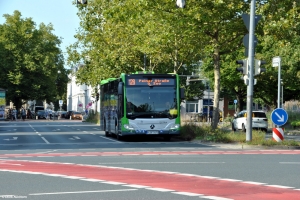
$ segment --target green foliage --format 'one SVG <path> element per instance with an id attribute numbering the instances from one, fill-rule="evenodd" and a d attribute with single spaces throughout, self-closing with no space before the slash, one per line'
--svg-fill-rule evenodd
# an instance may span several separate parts
<path id="1" fill-rule="evenodd" d="M 200 81 L 190 81 L 188 86 L 187 84 L 186 86 L 186 77 L 181 77 L 180 80 L 180 87 L 185 89 L 185 100 L 188 101 L 195 101 L 195 98 L 193 97 L 197 97 L 199 99 L 203 98 L 205 88 L 204 84 Z"/>
<path id="2" fill-rule="evenodd" d="M 79 7 L 79 16 L 82 20 L 81 27 L 75 37 L 79 40 L 68 48 L 69 58 L 68 63 L 73 65 L 84 64 L 85 66 L 76 73 L 79 82 L 94 85 L 109 77 L 118 77 L 121 72 L 128 72 L 144 70 L 144 55 L 146 55 L 146 69 L 158 72 L 179 72 L 183 65 L 189 66 L 202 60 L 203 64 L 200 72 L 210 80 L 211 86 L 214 90 L 214 107 L 218 107 L 221 90 L 229 98 L 238 99 L 238 110 L 242 109 L 246 102 L 247 90 L 239 73 L 235 71 L 236 66 L 235 61 L 245 58 L 244 53 L 243 37 L 248 32 L 241 17 L 242 13 L 250 14 L 250 1 L 231 0 L 225 1 L 201 1 L 191 0 L 187 1 L 187 6 L 183 9 L 176 8 L 174 1 L 164 0 L 156 0 L 146 1 L 142 0 L 110 1 L 96 0 L 90 2 L 87 6 Z M 276 92 L 273 85 L 277 85 L 277 69 L 271 66 L 273 56 L 282 56 L 282 76 L 284 87 L 284 96 L 285 100 L 300 98 L 300 68 L 300 39 L 299 34 L 300 26 L 299 13 L 300 9 L 299 2 L 292 0 L 281 1 L 275 0 L 270 0 L 257 3 L 256 14 L 261 14 L 262 18 L 259 22 L 255 30 L 258 41 L 255 51 L 255 58 L 267 61 L 266 72 L 256 77 L 257 83 L 254 88 L 253 98 L 255 102 L 262 102 L 273 109 L 277 103 Z M 213 120 L 213 127 L 217 128 L 217 121 Z"/>
<path id="3" fill-rule="evenodd" d="M 195 123 L 188 123 L 184 125 L 183 125 L 181 129 L 180 135 L 183 139 L 188 140 L 198 139 L 203 141 L 218 142 L 222 142 L 226 143 L 233 142 L 225 133 L 222 129 L 212 129 L 211 126 L 203 125 L 205 126 L 200 126 Z"/>
<path id="4" fill-rule="evenodd" d="M 294 140 L 284 140 L 281 142 L 277 142 L 273 140 L 269 139 L 270 140 L 262 140 L 258 143 L 259 142 L 255 143 L 248 143 L 251 144 L 256 144 L 268 147 L 270 146 L 285 147 L 300 147 L 300 143 Z"/>
<path id="5" fill-rule="evenodd" d="M 53 29 L 51 24 L 47 25 L 41 24 L 37 28 L 34 21 L 30 18 L 22 19 L 20 11 L 14 11 L 13 15 L 4 14 L 6 22 L 0 25 L 0 63 L 1 67 L 0 76 L 0 84 L 2 88 L 7 89 L 7 100 L 11 100 L 18 108 L 22 104 L 21 100 L 27 100 L 31 99 L 40 100 L 46 100 L 54 102 L 55 96 L 64 94 L 65 92 L 67 80 L 67 73 L 63 66 L 64 63 L 62 53 L 59 47 L 61 42 L 59 38 L 52 33 Z M 59 75 L 61 87 L 57 88 L 56 83 L 58 69 L 62 73 Z"/>
<path id="6" fill-rule="evenodd" d="M 299 2 L 290 0 L 282 2 L 278 2 L 274 0 L 262 6 L 258 7 L 258 12 L 262 14 L 263 17 L 257 28 L 258 44 L 256 48 L 256 58 L 268 61 L 265 67 L 267 71 L 263 74 L 257 77 L 259 83 L 255 87 L 255 97 L 262 99 L 264 103 L 272 107 L 276 107 L 277 93 L 271 87 L 278 84 L 278 69 L 273 67 L 272 66 L 272 58 L 275 56 L 281 56 L 281 77 L 284 88 L 284 96 L 285 100 L 296 99 L 300 98 L 299 76 L 300 64 L 299 60 L 300 54 L 300 34 L 299 36 L 300 25 L 299 21 L 300 11 Z"/>
<path id="7" fill-rule="evenodd" d="M 184 140 L 188 140 L 188 141 L 192 140 L 196 138 L 197 133 L 201 131 L 199 126 L 195 125 L 197 124 L 190 123 L 188 124 L 187 124 L 181 127 L 180 131 L 180 135 Z"/>
<path id="8" fill-rule="evenodd" d="M 290 124 L 295 128 L 296 127 L 300 127 L 300 120 L 295 120 L 297 121 L 292 121 Z"/>
<path id="9" fill-rule="evenodd" d="M 227 129 L 217 128 L 219 129 L 213 129 L 209 126 L 205 125 L 200 126 L 196 123 L 188 123 L 184 125 L 183 125 L 181 129 L 180 135 L 182 139 L 189 140 L 200 140 L 204 142 L 209 142 L 232 143 L 238 143 L 251 145 L 274 146 L 300 146 L 300 142 L 299 142 L 292 140 L 283 140 L 283 141 L 279 143 L 270 139 L 266 140 L 265 137 L 265 133 L 266 132 L 253 130 L 252 133 L 252 139 L 250 142 L 246 142 L 246 136 L 244 132 L 234 132 Z"/>
<path id="10" fill-rule="evenodd" d="M 95 112 L 97 113 L 89 113 L 88 118 L 87 116 L 86 122 L 88 122 L 96 124 L 100 124 L 100 117 L 99 113 Z"/>

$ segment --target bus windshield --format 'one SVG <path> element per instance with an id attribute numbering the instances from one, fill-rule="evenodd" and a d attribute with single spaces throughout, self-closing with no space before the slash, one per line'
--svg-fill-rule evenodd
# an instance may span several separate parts
<path id="1" fill-rule="evenodd" d="M 126 115 L 129 119 L 142 118 L 177 118 L 176 89 L 173 84 L 173 86 L 155 87 L 157 86 L 142 86 L 126 87 Z"/>

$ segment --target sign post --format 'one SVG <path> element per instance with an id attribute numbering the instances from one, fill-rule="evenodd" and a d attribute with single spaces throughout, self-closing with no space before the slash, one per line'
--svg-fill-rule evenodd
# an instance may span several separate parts
<path id="1" fill-rule="evenodd" d="M 61 111 L 62 103 L 63 105 L 63 100 L 59 100 L 60 111 Z"/>
<path id="2" fill-rule="evenodd" d="M 274 124 L 277 125 L 277 128 L 273 128 L 273 140 L 278 142 L 283 141 L 284 137 L 284 129 L 279 127 L 283 125 L 287 122 L 288 118 L 288 114 L 287 113 L 284 109 L 280 108 L 276 108 L 271 114 L 271 119 Z"/>
<path id="3" fill-rule="evenodd" d="M 277 99 L 278 106 L 276 107 L 280 108 L 281 107 L 280 104 L 280 94 L 281 78 L 281 57 L 277 56 L 278 57 L 274 57 L 272 60 L 272 66 L 274 67 L 278 67 L 278 101 Z"/>
<path id="4" fill-rule="evenodd" d="M 59 100 L 59 104 L 60 110 L 61 111 L 62 103 L 63 105 L 63 100 Z M 58 118 L 60 118 L 61 113 L 58 115 Z"/>
<path id="5" fill-rule="evenodd" d="M 271 114 L 271 119 L 274 124 L 278 126 L 280 126 L 284 125 L 287 121 L 288 120 L 288 116 L 287 112 L 283 109 L 282 108 L 278 108 L 274 110 Z"/>
<path id="6" fill-rule="evenodd" d="M 235 106 L 235 114 L 236 112 L 236 108 L 237 100 L 235 98 L 234 102 Z"/>

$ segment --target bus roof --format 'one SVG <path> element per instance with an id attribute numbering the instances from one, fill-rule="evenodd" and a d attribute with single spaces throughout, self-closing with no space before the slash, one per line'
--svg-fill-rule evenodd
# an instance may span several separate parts
<path id="1" fill-rule="evenodd" d="M 100 85 L 103 85 L 109 82 L 116 80 L 118 78 L 107 78 L 109 79 L 102 80 L 100 83 Z"/>

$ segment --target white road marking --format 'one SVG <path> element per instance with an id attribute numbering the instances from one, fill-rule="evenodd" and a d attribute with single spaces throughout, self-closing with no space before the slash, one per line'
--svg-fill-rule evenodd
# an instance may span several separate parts
<path id="1" fill-rule="evenodd" d="M 185 192 L 177 192 L 174 190 L 162 188 L 153 188 L 148 186 L 131 184 L 119 182 L 102 180 L 98 179 L 91 179 L 83 177 L 75 176 L 68 176 L 56 174 L 38 173 L 28 171 L 10 170 L 0 169 L 0 171 L 17 172 L 15 173 L 39 174 L 49 176 L 55 176 L 63 178 L 75 179 L 80 180 L 95 182 L 98 182 L 106 184 L 120 185 L 128 187 L 141 188 L 142 188 L 155 191 L 166 192 L 171 192 L 175 194 L 177 194 L 189 196 L 198 196 L 201 198 L 209 199 L 214 200 L 232 200 L 228 198 L 219 197 L 215 196 L 207 196 L 200 194 Z M 267 185 L 264 183 L 255 182 L 247 181 L 242 181 L 240 182 L 245 183 L 257 185 L 263 185 L 271 187 L 283 188 L 286 189 L 293 189 L 299 191 L 300 189 L 296 189 L 293 187 L 277 185 Z M 95 192 L 93 191 L 80 191 L 76 192 L 70 192 L 46 193 L 42 193 L 30 194 L 33 195 L 37 195 L 58 194 L 79 193 L 90 192 Z M 229 179 L 225 179 L 227 178 L 222 179 L 218 177 L 205 176 L 197 175 L 193 175 L 196 177 L 215 179 L 227 181 L 239 181 L 241 180 Z M 153 171 L 151 170 L 145 170 L 129 168 L 118 167 L 106 166 L 102 165 L 103 167 L 114 168 L 118 168 L 127 170 L 146 171 Z M 180 175 L 186 175 L 191 176 L 194 174 L 183 174 L 176 172 L 161 171 L 157 171 L 155 172 L 168 173 L 172 173 Z M 35 161 L 31 161 L 34 162 L 51 163 L 53 162 Z M 87 166 L 92 166 L 94 165 L 90 165 L 78 164 L 76 165 Z M 73 163 L 62 163 L 65 164 L 75 164 Z M 129 190 L 120 190 L 123 191 L 131 191 Z M 100 165 L 95 165 L 98 166 Z M 136 190 L 138 189 L 133 189 Z M 100 191 L 95 191 L 98 192 Z"/>
<path id="2" fill-rule="evenodd" d="M 11 139 L 7 138 L 9 139 L 2 139 L 8 141 L 13 140 L 17 140 L 18 138 L 19 137 L 14 137 Z"/>
<path id="3" fill-rule="evenodd" d="M 124 186 L 128 187 L 141 188 L 146 188 L 150 186 L 139 185 L 131 184 L 129 185 L 121 185 Z"/>
<path id="4" fill-rule="evenodd" d="M 293 187 L 286 186 L 276 185 L 266 185 L 266 186 L 279 188 L 290 189 L 295 188 Z"/>
<path id="5" fill-rule="evenodd" d="M 204 196 L 204 198 L 214 200 L 234 200 L 232 199 L 226 198 L 214 196 Z M 201 195 L 201 197 L 202 197 L 202 196 Z"/>
<path id="6" fill-rule="evenodd" d="M 48 144 L 50 144 L 50 142 L 48 142 L 44 137 L 40 137 Z"/>
<path id="7" fill-rule="evenodd" d="M 103 136 L 98 136 L 100 137 L 111 141 L 119 143 L 124 143 L 122 142 L 108 138 Z"/>
<path id="8" fill-rule="evenodd" d="M 101 182 L 103 183 L 115 185 L 123 185 L 127 183 L 120 182 L 108 181 L 103 181 L 105 182 Z"/>
<path id="9" fill-rule="evenodd" d="M 188 192 L 173 192 L 171 193 L 177 194 L 189 196 L 203 196 L 203 194 L 192 193 Z"/>
<path id="10" fill-rule="evenodd" d="M 245 181 L 242 183 L 245 183 L 257 185 L 266 185 L 266 183 L 255 182 L 249 181 Z"/>
<path id="11" fill-rule="evenodd" d="M 81 180 L 93 182 L 103 182 L 103 180 L 95 179 L 79 179 Z"/>
<path id="12" fill-rule="evenodd" d="M 81 180 L 82 179 L 87 179 L 85 177 L 73 176 L 65 176 L 65 178 L 73 179 L 77 179 Z"/>
<path id="13" fill-rule="evenodd" d="M 34 154 L 38 154 L 51 153 L 56 151 L 58 150 L 53 150 L 49 151 L 41 152 L 32 153 Z"/>
<path id="14" fill-rule="evenodd" d="M 232 179 L 218 179 L 220 180 L 229 181 L 236 182 L 240 182 L 242 180 Z"/>
<path id="15" fill-rule="evenodd" d="M 50 157 L 54 157 L 52 156 L 48 156 L 44 155 L 46 156 L 36 156 L 38 157 L 42 157 L 40 158 L 47 157 L 45 158 Z"/>
<path id="16" fill-rule="evenodd" d="M 28 194 L 31 195 L 49 195 L 64 194 L 77 194 L 82 193 L 80 194 L 85 193 L 93 193 L 108 192 L 115 192 L 130 191 L 134 191 L 138 189 L 121 189 L 119 190 L 103 190 L 87 191 L 81 191 L 67 192 L 63 192 L 47 193 L 38 193 Z"/>
<path id="17" fill-rule="evenodd" d="M 173 190 L 162 188 L 145 188 L 145 189 L 157 191 L 164 192 L 171 192 L 175 190 Z"/>

